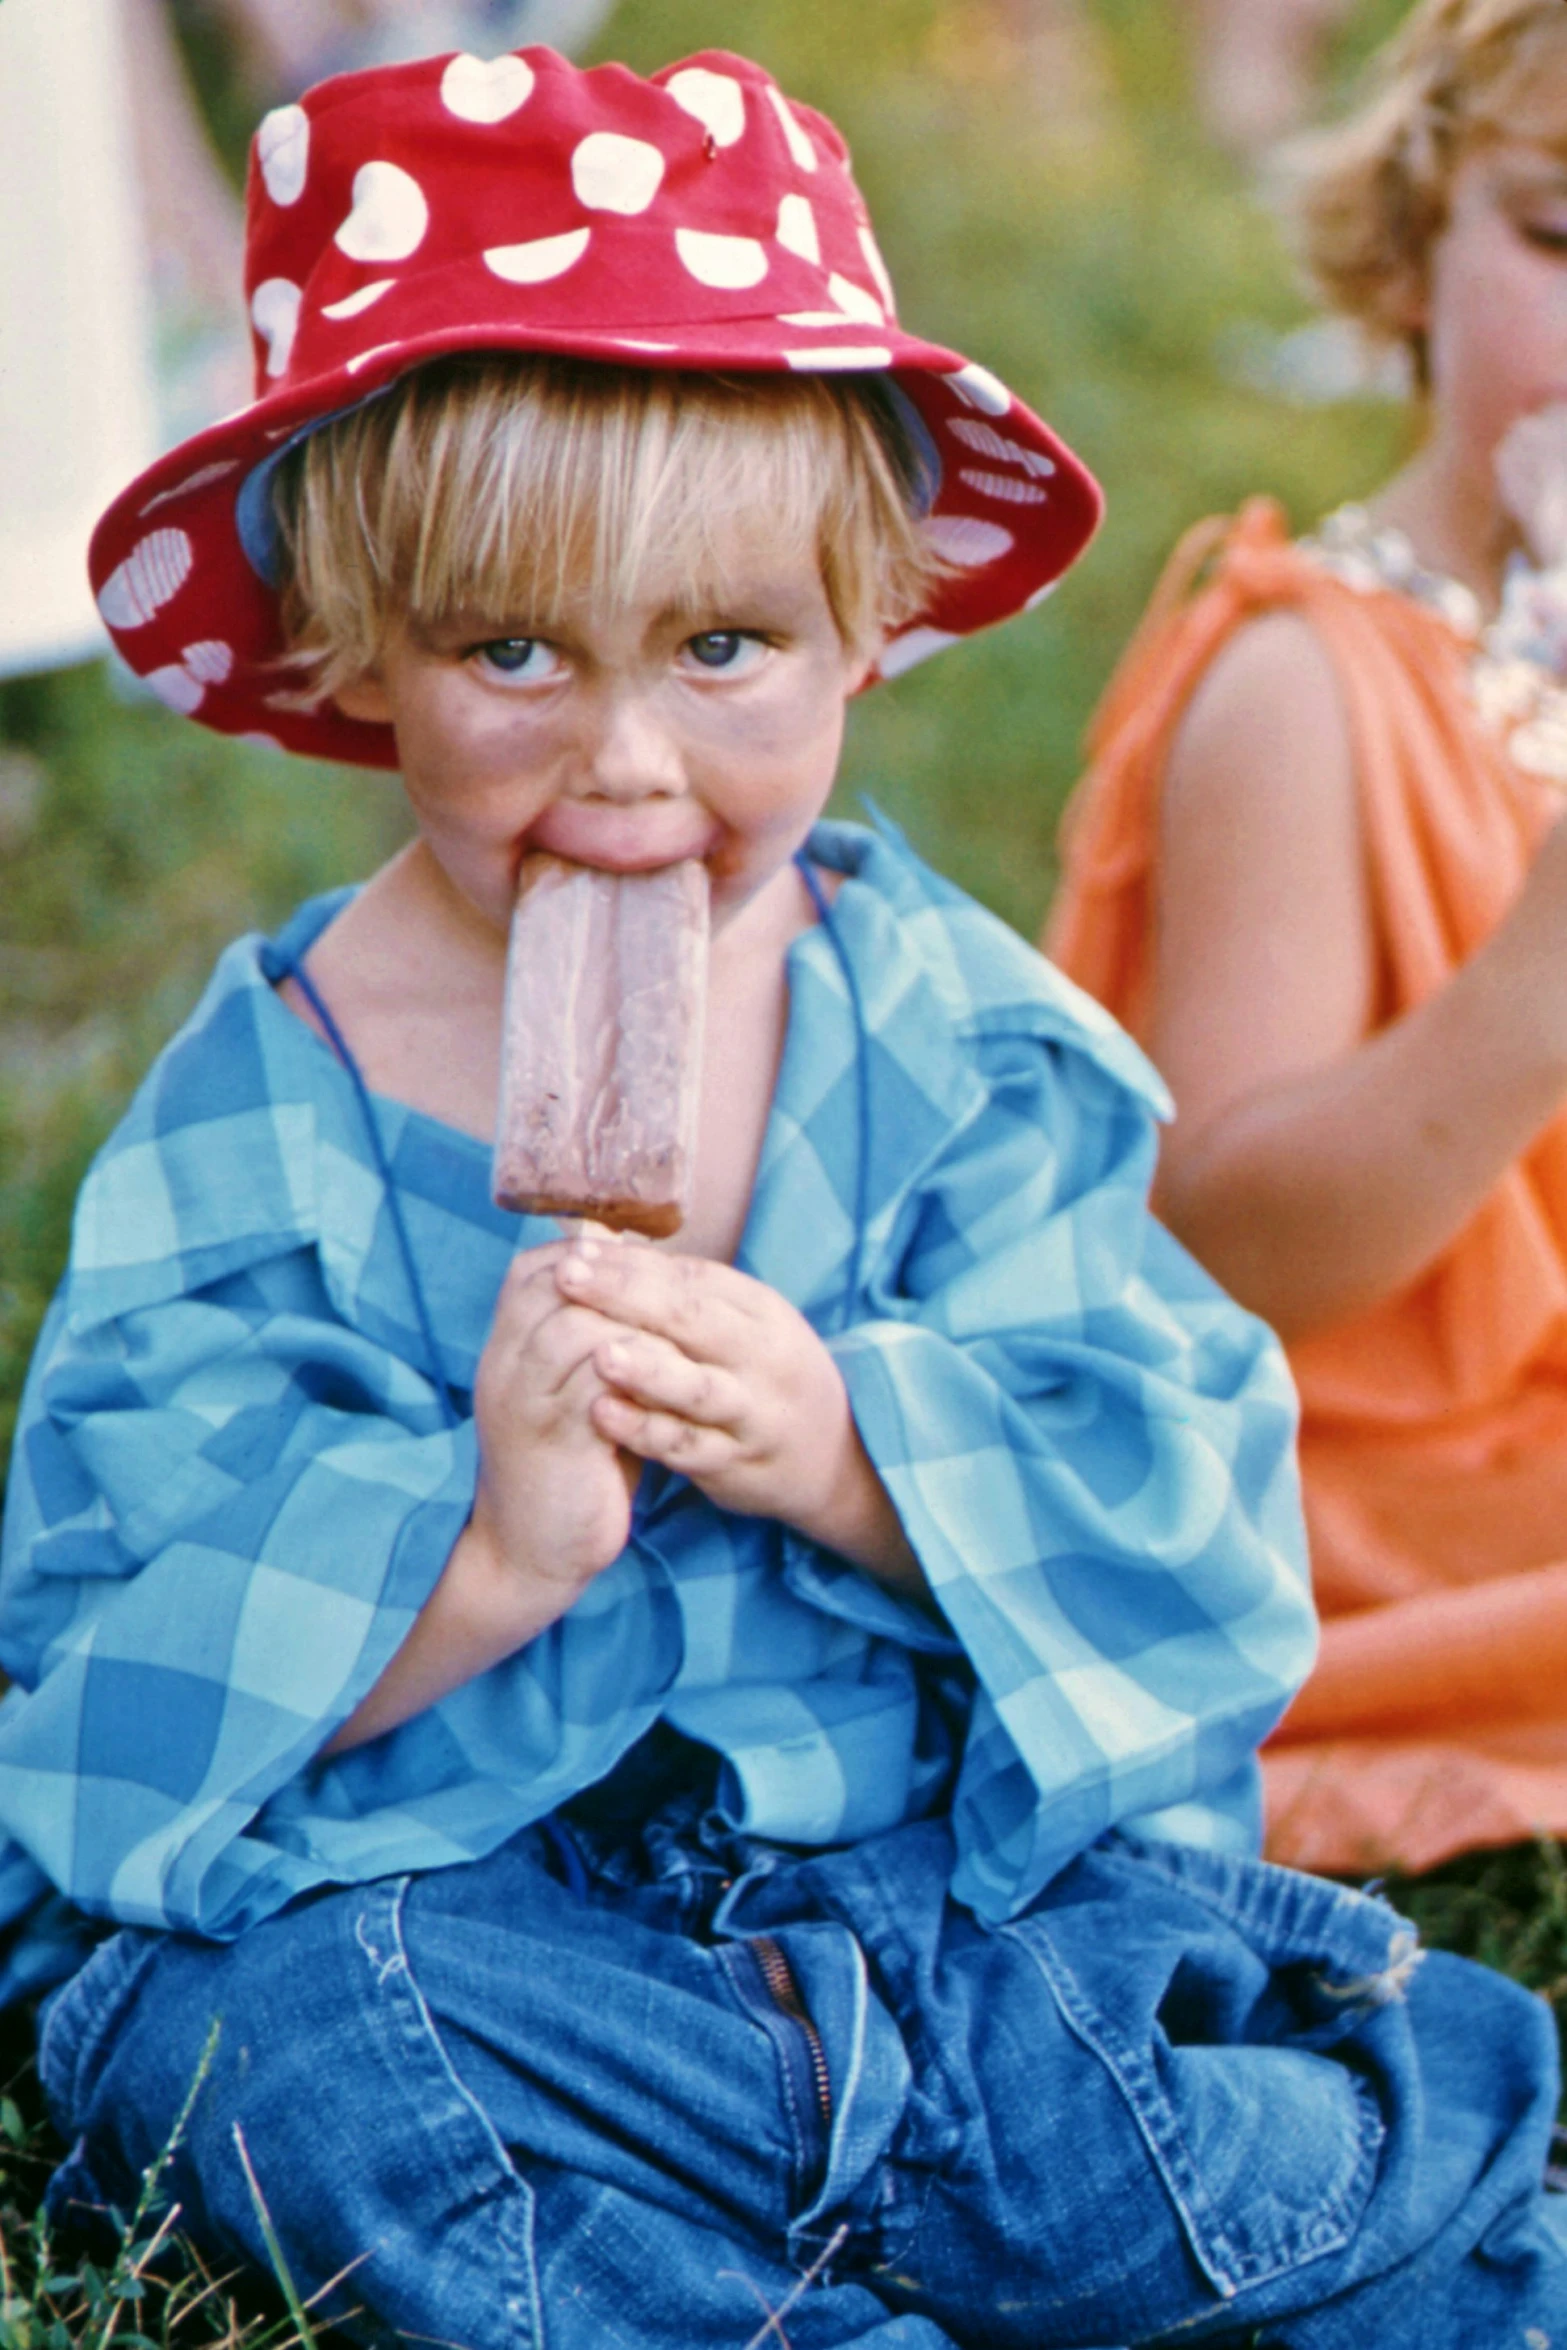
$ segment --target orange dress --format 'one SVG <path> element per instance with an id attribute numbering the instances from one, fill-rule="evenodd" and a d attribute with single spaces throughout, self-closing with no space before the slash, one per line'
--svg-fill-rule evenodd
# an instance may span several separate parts
<path id="1" fill-rule="evenodd" d="M 1459 1850 L 1567 1830 L 1567 1115 L 1542 1133 L 1425 1276 L 1368 1312 L 1291 1350 L 1303 1401 L 1302 1463 L 1324 1647 L 1317 1671 L 1265 1753 L 1271 1855 L 1299 1867 L 1339 1872 L 1428 1867 Z M 1150 1028 L 1159 789 L 1173 737 L 1194 689 L 1223 643 L 1253 616 L 1287 607 L 1310 619 L 1335 666 L 1352 736 L 1370 882 L 1370 915 L 1388 1022 L 1437 991 L 1493 929 L 1517 893 L 1542 834 L 1562 807 L 1559 790 L 1514 763 L 1504 736 L 1479 718 L 1469 683 L 1474 644 L 1432 605 L 1363 578 L 1355 582 L 1290 542 L 1277 507 L 1257 501 L 1233 523 L 1191 534 L 1095 720 L 1091 767 L 1067 820 L 1064 880 L 1047 935 L 1048 952 L 1141 1038 Z"/>

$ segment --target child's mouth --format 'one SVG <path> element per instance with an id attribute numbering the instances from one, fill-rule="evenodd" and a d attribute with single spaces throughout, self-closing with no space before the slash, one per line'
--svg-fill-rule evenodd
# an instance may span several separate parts
<path id="1" fill-rule="evenodd" d="M 577 863 L 622 872 L 650 870 L 690 858 L 705 858 L 715 844 L 718 829 L 710 815 L 689 800 L 653 800 L 626 806 L 590 800 L 562 800 L 554 802 L 530 829 L 524 845 L 526 851 L 545 851 Z"/>

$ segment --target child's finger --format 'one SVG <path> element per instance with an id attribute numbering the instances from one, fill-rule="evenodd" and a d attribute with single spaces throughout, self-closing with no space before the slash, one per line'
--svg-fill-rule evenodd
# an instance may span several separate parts
<path id="1" fill-rule="evenodd" d="M 577 1306 L 562 1306 L 557 1302 L 555 1310 L 535 1327 L 526 1350 L 517 1357 L 518 1372 L 527 1379 L 532 1392 L 543 1400 L 557 1397 L 580 1370 L 594 1362 L 600 1351 L 630 1337 L 625 1327 L 590 1309 Z M 600 1376 L 595 1369 L 595 1385 Z"/>
<path id="2" fill-rule="evenodd" d="M 595 1365 L 608 1385 L 633 1402 L 703 1426 L 736 1430 L 744 1409 L 744 1389 L 732 1373 L 710 1363 L 696 1361 L 664 1337 L 648 1331 L 623 1329 L 595 1351 Z"/>
<path id="3" fill-rule="evenodd" d="M 697 1480 L 716 1474 L 734 1458 L 734 1440 L 721 1430 L 696 1425 L 672 1413 L 647 1409 L 618 1394 L 606 1391 L 595 1398 L 588 1413 L 595 1431 L 606 1440 L 641 1459 L 654 1461 Z"/>
<path id="4" fill-rule="evenodd" d="M 754 1318 L 746 1311 L 746 1292 L 755 1285 L 729 1268 L 704 1260 L 637 1246 L 607 1247 L 586 1235 L 573 1246 L 557 1268 L 556 1279 L 562 1294 L 627 1323 L 658 1332 L 695 1359 L 731 1366 L 742 1363 L 755 1344 Z"/>
<path id="5" fill-rule="evenodd" d="M 607 1342 L 632 1335 L 627 1328 L 587 1306 L 563 1300 L 552 1273 L 511 1284 L 504 1290 L 484 1357 L 490 1380 L 501 1379 L 509 1390 L 543 1400 L 557 1396 L 574 1371 Z"/>
<path id="6" fill-rule="evenodd" d="M 557 1309 L 561 1299 L 556 1274 L 568 1251 L 568 1244 L 556 1242 L 519 1253 L 512 1259 L 498 1294 L 492 1328 L 506 1341 L 521 1342 L 553 1310 Z"/>

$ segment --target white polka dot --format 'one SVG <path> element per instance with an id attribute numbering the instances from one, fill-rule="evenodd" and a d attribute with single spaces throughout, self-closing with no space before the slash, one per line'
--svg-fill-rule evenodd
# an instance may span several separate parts
<path id="1" fill-rule="evenodd" d="M 665 86 L 681 109 L 702 123 L 719 147 L 727 147 L 739 140 L 744 133 L 746 121 L 744 95 L 741 85 L 731 76 L 700 67 L 688 67 L 673 75 Z"/>
<path id="2" fill-rule="evenodd" d="M 381 279 L 368 284 L 340 300 L 323 306 L 321 316 L 336 321 L 346 320 L 357 316 L 369 308 L 385 294 L 396 281 L 389 279 Z"/>
<path id="3" fill-rule="evenodd" d="M 284 278 L 269 278 L 257 286 L 251 300 L 251 319 L 267 346 L 266 372 L 270 376 L 279 376 L 287 369 L 298 325 L 302 295 L 299 286 Z"/>
<path id="4" fill-rule="evenodd" d="M 968 405 L 989 414 L 1000 416 L 1008 413 L 1012 405 L 1012 395 L 991 372 L 971 362 L 960 370 L 946 376 L 944 380 Z"/>
<path id="5" fill-rule="evenodd" d="M 377 158 L 361 166 L 353 179 L 353 208 L 335 233 L 335 244 L 352 259 L 367 262 L 404 260 L 418 248 L 429 224 L 429 208 L 419 183 L 397 164 Z"/>
<path id="6" fill-rule="evenodd" d="M 616 347 L 648 353 L 666 353 L 675 351 L 680 347 L 673 343 L 626 337 L 612 338 Z"/>
<path id="7" fill-rule="evenodd" d="M 284 208 L 292 206 L 302 194 L 307 178 L 310 137 L 310 120 L 302 108 L 291 104 L 272 109 L 263 119 L 256 133 L 255 150 L 264 185 L 273 203 Z"/>
<path id="8" fill-rule="evenodd" d="M 205 698 L 205 686 L 181 665 L 169 665 L 145 674 L 142 682 L 166 706 L 184 715 L 194 714 Z"/>
<path id="9" fill-rule="evenodd" d="M 978 568 L 993 562 L 1011 550 L 1015 543 L 1013 534 L 1001 526 L 979 518 L 963 516 L 934 516 L 923 524 L 923 535 L 936 552 L 947 561 L 963 568 Z"/>
<path id="10" fill-rule="evenodd" d="M 505 54 L 487 61 L 466 53 L 452 57 L 441 78 L 441 97 L 446 109 L 464 121 L 488 126 L 507 118 L 527 102 L 535 85 L 534 72 L 522 56 Z"/>
<path id="11" fill-rule="evenodd" d="M 828 293 L 841 311 L 860 322 L 880 326 L 885 323 L 885 315 L 878 299 L 866 289 L 835 272 L 828 278 Z"/>
<path id="12" fill-rule="evenodd" d="M 1047 503 L 1047 493 L 1032 482 L 975 468 L 962 468 L 959 477 L 964 483 L 988 497 L 1005 503 L 1035 505 Z"/>
<path id="13" fill-rule="evenodd" d="M 346 372 L 352 375 L 364 370 L 381 357 L 401 348 L 399 344 L 388 341 L 355 354 L 346 361 Z"/>
<path id="14" fill-rule="evenodd" d="M 238 460 L 225 460 L 200 468 L 172 487 L 157 494 L 138 510 L 143 517 L 165 503 L 176 500 L 212 484 L 236 470 Z"/>
<path id="15" fill-rule="evenodd" d="M 788 350 L 784 355 L 788 366 L 799 371 L 872 370 L 892 366 L 892 352 L 884 346 L 845 346 Z"/>
<path id="16" fill-rule="evenodd" d="M 184 647 L 181 656 L 182 665 L 191 675 L 205 685 L 221 685 L 231 673 L 234 660 L 233 648 L 223 640 L 202 640 Z"/>
<path id="17" fill-rule="evenodd" d="M 877 662 L 883 678 L 890 679 L 897 677 L 942 650 L 960 641 L 956 635 L 930 627 L 919 627 L 889 641 L 883 648 Z"/>
<path id="18" fill-rule="evenodd" d="M 182 529 L 164 528 L 145 536 L 111 575 L 98 595 L 98 608 L 107 626 L 124 631 L 143 625 L 178 592 L 194 566 L 192 539 Z"/>
<path id="19" fill-rule="evenodd" d="M 896 313 L 896 302 L 894 288 L 882 254 L 873 233 L 867 226 L 861 225 L 858 231 L 860 244 L 873 278 L 879 289 L 888 313 Z"/>
<path id="20" fill-rule="evenodd" d="M 808 199 L 796 192 L 782 197 L 779 208 L 777 232 L 778 241 L 789 251 L 812 264 L 819 265 L 821 260 L 820 243 L 814 211 Z"/>
<path id="21" fill-rule="evenodd" d="M 585 227 L 550 237 L 486 249 L 483 259 L 493 273 L 512 284 L 531 284 L 545 282 L 563 275 L 579 261 L 588 248 L 592 232 Z"/>
<path id="22" fill-rule="evenodd" d="M 1029 449 L 997 431 L 993 426 L 969 417 L 955 417 L 947 420 L 947 431 L 970 449 L 1003 463 L 1017 465 L 1035 478 L 1048 478 L 1057 471 L 1054 462 L 1041 452 Z"/>
<path id="23" fill-rule="evenodd" d="M 756 239 L 679 228 L 675 238 L 678 257 L 690 275 L 706 286 L 725 289 L 742 289 L 757 285 L 767 274 L 769 264 L 764 246 Z"/>
<path id="24" fill-rule="evenodd" d="M 653 201 L 664 175 L 666 162 L 658 148 L 642 140 L 607 131 L 591 133 L 576 146 L 571 159 L 571 175 L 577 198 L 587 209 L 611 211 L 629 216 L 643 213 Z"/>
<path id="25" fill-rule="evenodd" d="M 818 167 L 818 159 L 812 142 L 790 106 L 776 87 L 768 84 L 766 91 L 783 129 L 793 159 L 798 167 L 813 173 Z"/>
<path id="26" fill-rule="evenodd" d="M 1049 581 L 1034 591 L 1027 599 L 1023 609 L 1029 611 L 1036 610 L 1051 598 L 1061 583 L 1058 577 Z"/>

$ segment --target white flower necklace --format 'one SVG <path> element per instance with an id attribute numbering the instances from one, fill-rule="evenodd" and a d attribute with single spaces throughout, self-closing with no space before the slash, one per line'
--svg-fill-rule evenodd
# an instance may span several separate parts
<path id="1" fill-rule="evenodd" d="M 1506 567 L 1501 608 L 1489 623 L 1484 622 L 1478 598 L 1460 582 L 1424 567 L 1403 531 L 1374 524 L 1365 508 L 1351 503 L 1336 510 L 1299 546 L 1309 558 L 1363 594 L 1392 589 L 1431 609 L 1474 648 L 1468 668 L 1468 688 L 1483 725 L 1503 739 L 1512 761 L 1522 770 L 1567 792 L 1567 563 L 1542 570 L 1517 553 Z"/>

